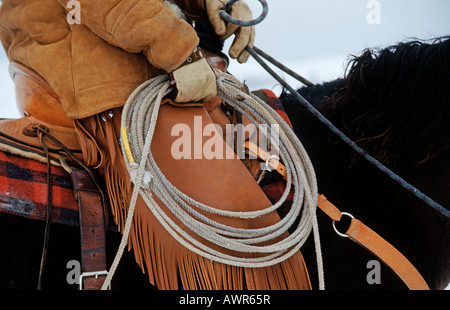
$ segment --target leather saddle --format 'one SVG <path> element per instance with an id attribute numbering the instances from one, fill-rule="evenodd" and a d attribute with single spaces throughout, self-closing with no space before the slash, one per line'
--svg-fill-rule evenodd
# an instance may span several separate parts
<path id="1" fill-rule="evenodd" d="M 20 64 L 12 63 L 9 70 L 16 86 L 17 105 L 25 117 L 15 120 L 0 120 L 0 150 L 62 167 L 71 173 L 77 200 L 80 207 L 80 223 L 83 228 L 83 217 L 97 218 L 96 223 L 87 223 L 88 228 L 96 227 L 91 233 L 82 233 L 82 256 L 95 246 L 104 249 L 105 211 L 111 212 L 118 229 L 122 231 L 127 212 L 132 185 L 125 168 L 118 143 L 121 110 L 117 109 L 82 120 L 73 120 L 66 117 L 58 97 L 42 77 Z M 191 105 L 181 108 L 174 104 L 165 104 L 161 106 L 152 147 L 153 155 L 158 165 L 170 182 L 187 195 L 197 200 L 224 210 L 251 211 L 266 208 L 272 204 L 257 182 L 261 175 L 259 160 L 222 159 L 176 160 L 169 155 L 175 139 L 170 132 L 173 126 L 180 123 L 193 127 L 194 117 L 202 117 L 202 128 L 213 123 L 223 127 L 236 121 L 245 122 L 240 115 L 230 109 L 218 97 L 202 105 Z M 143 198 L 138 198 L 129 243 L 135 254 L 136 262 L 148 273 L 150 282 L 160 289 L 268 289 L 312 289 L 301 252 L 284 262 L 267 268 L 239 268 L 216 263 L 191 253 L 181 245 L 164 229 L 145 204 Z M 105 255 L 98 255 L 92 264 L 92 257 L 86 259 L 85 280 L 86 288 L 98 289 L 103 279 L 103 271 L 107 269 Z M 243 228 L 259 228 L 273 225 L 281 219 L 275 211 L 252 222 L 219 218 L 210 218 L 227 225 Z M 205 51 L 208 61 L 212 67 L 225 71 L 227 64 L 221 57 Z M 103 207 L 102 187 L 111 203 L 106 211 Z M 104 186 L 98 186 L 98 181 L 92 171 L 97 172 Z M 225 150 L 229 146 L 223 141 Z"/>

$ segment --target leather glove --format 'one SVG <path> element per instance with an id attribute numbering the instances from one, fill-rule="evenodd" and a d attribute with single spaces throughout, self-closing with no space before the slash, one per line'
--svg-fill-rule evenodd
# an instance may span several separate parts
<path id="1" fill-rule="evenodd" d="M 177 93 L 174 102 L 178 103 L 199 102 L 206 102 L 212 100 L 217 94 L 217 88 L 216 77 L 214 72 L 208 63 L 201 50 L 196 49 L 179 68 L 175 70 L 170 74 L 173 84 L 175 84 Z"/>
<path id="2" fill-rule="evenodd" d="M 234 40 L 230 48 L 229 53 L 230 57 L 238 60 L 239 63 L 243 63 L 247 61 L 249 57 L 249 53 L 245 51 L 245 47 L 248 45 L 253 48 L 255 37 L 255 27 L 241 27 L 230 23 L 226 24 L 224 20 L 220 17 L 219 12 L 225 5 L 229 1 L 225 0 L 205 0 L 206 10 L 210 21 L 216 33 L 223 42 L 233 34 L 235 34 Z M 238 1 L 232 6 L 230 15 L 235 18 L 243 20 L 252 20 L 252 12 L 246 3 L 242 1 Z"/>

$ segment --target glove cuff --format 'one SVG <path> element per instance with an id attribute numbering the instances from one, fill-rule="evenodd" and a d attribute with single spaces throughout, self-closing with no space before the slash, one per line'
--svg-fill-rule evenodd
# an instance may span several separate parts
<path id="1" fill-rule="evenodd" d="M 176 98 L 173 100 L 177 103 L 197 102 L 199 101 L 206 102 L 212 100 L 217 94 L 217 87 L 215 74 L 200 50 L 196 50 L 186 61 L 182 66 L 175 70 L 170 74 L 177 91 Z"/>

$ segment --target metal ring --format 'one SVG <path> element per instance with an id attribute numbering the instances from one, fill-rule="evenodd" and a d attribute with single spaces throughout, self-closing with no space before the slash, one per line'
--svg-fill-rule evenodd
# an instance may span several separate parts
<path id="1" fill-rule="evenodd" d="M 262 5 L 263 6 L 263 10 L 261 14 L 258 18 L 249 21 L 245 21 L 237 19 L 233 17 L 227 13 L 231 8 L 233 4 L 240 0 L 231 0 L 225 5 L 224 9 L 219 11 L 219 14 L 221 18 L 227 22 L 228 22 L 241 27 L 249 27 L 254 26 L 258 24 L 264 20 L 267 16 L 268 12 L 268 5 L 266 1 L 264 0 L 258 0 Z"/>
<path id="2" fill-rule="evenodd" d="M 344 238 L 349 238 L 349 236 L 338 231 L 335 225 L 335 222 L 337 222 L 333 220 L 332 224 L 335 231 L 338 235 Z M 341 212 L 341 214 L 349 217 L 352 219 L 354 219 L 354 216 L 349 213 L 345 212 Z"/>
<path id="3" fill-rule="evenodd" d="M 265 165 L 265 170 L 268 170 L 270 172 L 274 170 L 274 169 L 269 166 L 269 163 L 272 158 L 274 158 L 278 160 L 278 161 L 280 160 L 278 156 L 274 154 L 275 155 L 270 155 L 268 159 L 266 160 Z"/>

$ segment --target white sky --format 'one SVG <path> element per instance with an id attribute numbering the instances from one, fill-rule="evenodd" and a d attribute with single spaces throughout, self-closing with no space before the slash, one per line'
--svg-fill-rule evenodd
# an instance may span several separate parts
<path id="1" fill-rule="evenodd" d="M 269 7 L 269 14 L 266 20 L 256 26 L 256 38 L 255 45 L 292 69 L 315 83 L 331 80 L 343 75 L 343 71 L 346 60 L 350 54 L 359 54 L 365 47 L 383 47 L 413 38 L 427 39 L 450 34 L 450 0 L 378 0 L 380 7 L 380 24 L 368 24 L 367 16 L 371 9 L 367 7 L 369 0 L 267 0 Z M 230 71 L 241 80 L 245 80 L 251 89 L 266 88 L 279 92 L 281 89 L 273 79 L 258 66 L 254 60 L 242 65 L 232 60 Z M 8 73 L 8 63 L 4 51 L 0 47 L 0 117 L 18 117 L 14 96 L 14 88 Z M 256 0 L 246 0 L 256 17 L 261 11 L 261 4 Z M 285 76 L 292 86 L 297 87 L 302 85 Z M 227 50 L 231 42 L 231 38 L 227 43 Z"/>
<path id="2" fill-rule="evenodd" d="M 317 0 L 313 1 L 301 0 L 268 0 L 269 8 L 269 14 L 266 20 L 256 26 L 257 37 L 255 45 L 303 76 L 316 83 L 334 79 L 341 76 L 349 54 L 358 54 L 366 47 L 383 47 L 414 38 L 427 39 L 450 34 L 450 0 L 378 0 L 380 7 L 380 24 L 369 24 L 366 17 L 372 10 L 367 8 L 370 0 Z M 246 80 L 250 87 L 271 87 L 271 77 L 267 78 L 267 74 L 258 69 L 255 61 L 251 61 L 245 66 L 233 64 L 231 71 L 241 79 Z M 261 4 L 255 0 L 247 0 L 253 11 L 255 16 L 261 12 Z M 292 86 L 301 86 L 294 81 Z"/>

